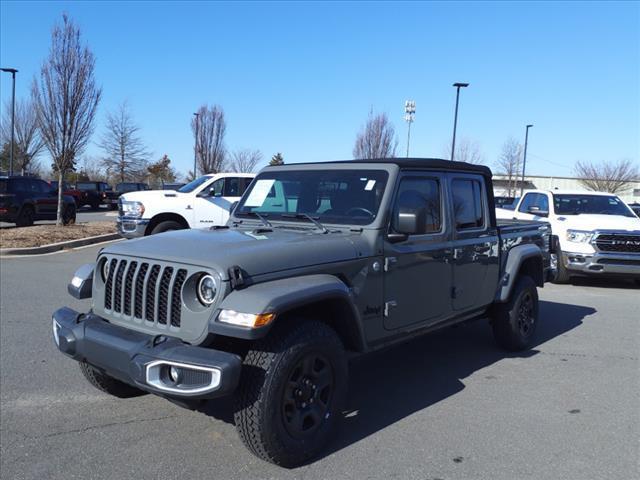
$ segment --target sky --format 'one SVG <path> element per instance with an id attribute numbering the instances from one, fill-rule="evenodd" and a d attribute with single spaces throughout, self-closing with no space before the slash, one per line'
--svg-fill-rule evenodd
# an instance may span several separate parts
<path id="1" fill-rule="evenodd" d="M 192 115 L 201 104 L 219 104 L 224 110 L 227 123 L 226 145 L 230 151 L 246 148 L 262 150 L 265 163 L 278 151 L 288 163 L 352 158 L 353 144 L 370 111 L 388 113 L 398 136 L 398 155 L 405 155 L 407 126 L 403 119 L 405 99 L 416 100 L 416 114 L 411 133 L 410 154 L 416 157 L 443 157 L 450 146 L 455 104 L 454 82 L 468 82 L 471 86 L 461 91 L 457 135 L 479 143 L 487 165 L 494 166 L 506 139 L 511 136 L 524 144 L 525 124 L 534 124 L 529 133 L 527 174 L 570 176 L 577 161 L 597 162 L 630 159 L 640 165 L 640 2 L 246 2 L 16 2 L 0 1 L 0 64 L 17 69 L 16 98 L 25 98 L 49 50 L 51 29 L 65 11 L 82 30 L 82 39 L 96 55 L 96 78 L 103 91 L 95 132 L 84 156 L 100 158 L 98 143 L 104 129 L 105 115 L 126 100 L 154 160 L 166 153 L 182 174 L 193 166 Z M 1 74 L 0 101 L 4 104 L 11 100 L 11 75 Z"/>

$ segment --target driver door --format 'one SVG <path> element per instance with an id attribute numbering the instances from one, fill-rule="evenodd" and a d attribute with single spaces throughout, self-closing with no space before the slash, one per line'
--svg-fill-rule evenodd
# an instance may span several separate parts
<path id="1" fill-rule="evenodd" d="M 437 323 L 450 315 L 452 311 L 450 290 L 452 285 L 451 246 L 451 233 L 444 214 L 445 182 L 443 177 L 436 173 L 405 173 L 400 179 L 395 196 L 390 233 L 399 233 L 396 225 L 404 211 L 419 208 L 421 213 L 416 232 L 398 241 L 387 235 L 384 244 L 384 327 L 390 331 L 410 326 L 420 327 Z"/>

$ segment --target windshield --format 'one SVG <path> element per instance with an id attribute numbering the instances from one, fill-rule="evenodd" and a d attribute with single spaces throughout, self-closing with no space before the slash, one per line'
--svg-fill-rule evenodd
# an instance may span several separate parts
<path id="1" fill-rule="evenodd" d="M 178 192 L 185 193 L 189 193 L 193 191 L 209 180 L 213 177 L 208 176 L 204 176 L 190 182 L 178 189 Z"/>
<path id="2" fill-rule="evenodd" d="M 336 169 L 332 170 L 299 170 L 264 172 L 258 175 L 234 212 L 236 216 L 250 215 L 256 212 L 272 221 L 281 219 L 305 222 L 304 217 L 296 218 L 294 214 L 306 214 L 323 223 L 367 225 L 373 222 L 378 213 L 388 176 L 387 172 L 382 170 L 351 170 Z"/>
<path id="3" fill-rule="evenodd" d="M 579 194 L 554 194 L 554 208 L 557 215 L 599 214 L 608 215 L 615 215 L 633 217 L 633 214 L 619 198 L 615 196 Z"/>

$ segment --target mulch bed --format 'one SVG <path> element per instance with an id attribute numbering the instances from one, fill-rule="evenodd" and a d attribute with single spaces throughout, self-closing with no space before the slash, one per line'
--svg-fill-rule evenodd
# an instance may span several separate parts
<path id="1" fill-rule="evenodd" d="M 28 227 L 10 227 L 0 229 L 0 248 L 20 248 L 37 247 L 50 244 L 108 234 L 112 233 L 116 233 L 116 224 L 112 221 L 101 221 L 99 222 L 83 223 L 65 226 L 47 225 L 35 225 Z"/>

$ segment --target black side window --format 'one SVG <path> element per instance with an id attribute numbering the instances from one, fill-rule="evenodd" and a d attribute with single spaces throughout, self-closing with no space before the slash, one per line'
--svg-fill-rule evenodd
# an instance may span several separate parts
<path id="1" fill-rule="evenodd" d="M 224 195 L 222 196 L 229 197 L 236 197 L 241 196 L 241 179 L 236 177 L 229 177 L 225 179 L 224 186 Z"/>
<path id="2" fill-rule="evenodd" d="M 225 178 L 214 181 L 209 187 L 208 186 L 210 192 L 209 195 L 212 196 L 222 196 L 223 189 L 225 181 Z"/>
<path id="3" fill-rule="evenodd" d="M 530 193 L 526 194 L 520 207 L 519 206 L 519 211 L 525 213 L 530 213 L 529 210 L 532 207 L 537 207 L 539 211 L 544 211 L 548 212 L 549 208 L 548 199 L 546 195 L 538 193 Z"/>
<path id="4" fill-rule="evenodd" d="M 45 182 L 41 180 L 32 180 L 32 181 L 34 185 L 34 190 L 40 193 L 50 193 L 51 189 L 51 187 Z M 64 191 L 64 187 L 63 185 L 63 189 Z"/>
<path id="5" fill-rule="evenodd" d="M 453 206 L 457 230 L 480 228 L 484 226 L 484 215 L 482 189 L 482 185 L 478 180 L 458 179 L 452 180 Z"/>
<path id="6" fill-rule="evenodd" d="M 242 181 L 242 185 L 240 195 L 243 195 L 244 193 L 251 183 L 253 179 L 254 178 L 248 177 L 246 177 L 241 179 Z"/>
<path id="7" fill-rule="evenodd" d="M 22 193 L 30 191 L 30 185 L 28 184 L 26 179 L 22 178 L 15 178 L 9 180 L 9 187 L 8 191 L 14 193 Z"/>
<path id="8" fill-rule="evenodd" d="M 437 179 L 421 177 L 408 177 L 401 180 L 398 190 L 392 228 L 396 231 L 398 231 L 396 223 L 398 219 L 398 214 L 402 215 L 402 211 L 415 211 L 419 212 L 419 217 L 418 230 L 415 234 L 427 234 L 439 232 L 441 229 L 441 210 L 440 185 Z"/>
<path id="9" fill-rule="evenodd" d="M 530 193 L 525 195 L 518 209 L 518 211 L 525 213 L 527 213 L 530 207 L 534 205 L 535 198 L 536 194 Z"/>

